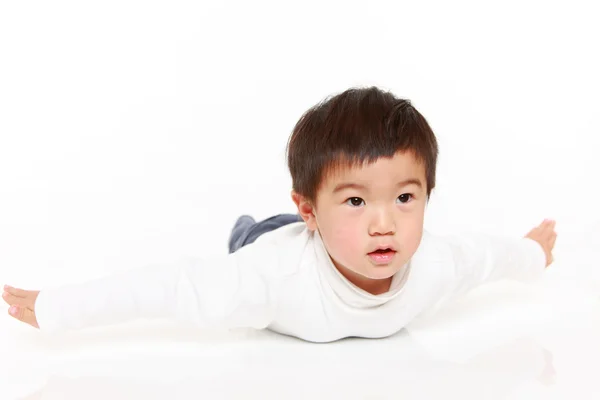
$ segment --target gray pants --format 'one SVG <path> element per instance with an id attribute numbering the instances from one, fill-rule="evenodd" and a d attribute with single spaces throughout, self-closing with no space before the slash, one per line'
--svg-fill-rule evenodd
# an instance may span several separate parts
<path id="1" fill-rule="evenodd" d="M 242 215 L 236 222 L 232 230 L 229 240 L 229 253 L 233 253 L 243 246 L 254 242 L 257 238 L 263 234 L 271 231 L 288 224 L 303 221 L 299 214 L 279 214 L 257 223 L 253 218 L 247 215 Z"/>

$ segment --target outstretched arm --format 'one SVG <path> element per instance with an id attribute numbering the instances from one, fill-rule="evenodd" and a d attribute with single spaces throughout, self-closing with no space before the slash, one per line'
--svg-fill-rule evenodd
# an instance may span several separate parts
<path id="1" fill-rule="evenodd" d="M 555 222 L 550 220 L 546 220 L 522 238 L 510 238 L 487 235 L 462 235 L 452 236 L 448 238 L 458 281 L 456 292 L 465 292 L 481 284 L 505 278 L 508 279 L 528 281 L 534 279 L 540 275 L 543 270 L 553 262 L 552 251 L 557 236 L 554 230 Z"/>
<path id="2" fill-rule="evenodd" d="M 275 262 L 247 245 L 247 249 L 225 256 L 203 259 L 187 259 L 172 265 L 153 265 L 86 282 L 37 291 L 26 291 L 6 286 L 2 297 L 10 306 L 8 314 L 43 331 L 72 330 L 95 326 L 114 324 L 136 319 L 169 318 L 190 322 L 203 326 L 245 327 L 264 328 L 271 322 L 275 306 L 279 279 Z"/>

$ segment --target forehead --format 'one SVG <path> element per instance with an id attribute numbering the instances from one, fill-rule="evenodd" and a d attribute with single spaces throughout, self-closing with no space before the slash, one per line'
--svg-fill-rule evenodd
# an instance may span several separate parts
<path id="1" fill-rule="evenodd" d="M 410 179 L 419 179 L 425 188 L 426 181 L 424 164 L 415 157 L 412 152 L 400 152 L 395 154 L 392 158 L 379 158 L 375 162 L 361 164 L 363 165 L 350 166 L 343 164 L 331 169 L 324 178 L 323 183 L 323 188 L 330 188 L 342 182 L 360 183 L 366 185 L 382 184 L 386 185 L 391 184 L 395 184 L 399 181 Z"/>

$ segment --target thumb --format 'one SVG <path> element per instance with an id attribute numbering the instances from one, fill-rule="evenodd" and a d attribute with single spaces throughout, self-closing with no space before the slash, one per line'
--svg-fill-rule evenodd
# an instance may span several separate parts
<path id="1" fill-rule="evenodd" d="M 39 328 L 34 312 L 31 309 L 21 306 L 14 305 L 9 308 L 9 314 L 13 317 L 23 322 L 33 326 L 36 328 Z"/>

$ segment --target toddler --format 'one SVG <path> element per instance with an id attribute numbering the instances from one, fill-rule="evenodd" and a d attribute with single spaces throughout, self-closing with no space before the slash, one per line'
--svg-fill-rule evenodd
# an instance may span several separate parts
<path id="1" fill-rule="evenodd" d="M 546 220 L 522 237 L 502 237 L 480 234 L 438 236 L 423 230 L 425 208 L 435 185 L 438 148 L 436 137 L 426 120 L 409 101 L 375 87 L 350 89 L 317 104 L 304 113 L 295 126 L 287 144 L 288 167 L 292 178 L 291 197 L 297 208 L 298 214 L 281 214 L 257 223 L 249 216 L 239 217 L 229 238 L 229 255 L 187 258 L 169 265 L 152 265 L 82 283 L 31 291 L 4 286 L 3 300 L 9 305 L 9 315 L 44 331 L 54 332 L 120 323 L 140 318 L 168 318 L 207 327 L 267 329 L 313 342 L 329 342 L 348 337 L 381 338 L 397 333 L 420 314 L 443 301 L 487 282 L 503 278 L 527 281 L 538 278 L 551 262 L 556 237 L 554 221 Z"/>

